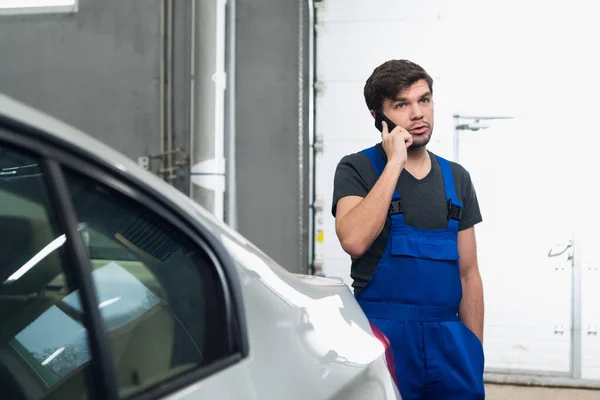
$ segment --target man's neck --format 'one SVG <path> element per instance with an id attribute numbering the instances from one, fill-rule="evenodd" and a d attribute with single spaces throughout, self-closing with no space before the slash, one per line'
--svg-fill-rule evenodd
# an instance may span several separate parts
<path id="1" fill-rule="evenodd" d="M 425 146 L 420 147 L 412 149 L 410 147 L 407 152 L 407 162 L 412 163 L 419 164 L 429 158 L 429 156 L 427 150 Z"/>
<path id="2" fill-rule="evenodd" d="M 415 177 L 418 179 L 422 179 L 430 172 L 431 168 L 431 161 L 429 155 L 425 146 L 413 149 L 409 149 L 407 153 L 407 160 L 405 165 L 405 169 Z"/>

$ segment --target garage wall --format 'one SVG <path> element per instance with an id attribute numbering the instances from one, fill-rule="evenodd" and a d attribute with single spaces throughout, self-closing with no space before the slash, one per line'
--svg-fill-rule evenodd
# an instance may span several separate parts
<path id="1" fill-rule="evenodd" d="M 308 32 L 307 24 L 308 12 L 306 1 L 248 0 L 236 0 L 236 164 L 238 216 L 237 223 L 239 231 L 287 269 L 296 272 L 307 272 L 307 190 L 308 186 L 307 151 L 308 68 L 306 55 Z M 299 44 L 303 47 L 303 62 L 299 63 Z M 301 15 L 304 26 L 300 36 Z"/>
<path id="2" fill-rule="evenodd" d="M 83 130 L 134 159 L 138 157 L 159 151 L 160 101 L 160 65 L 161 61 L 160 10 L 161 0 L 79 0 L 79 10 L 73 14 L 0 16 L 0 92 L 35 107 Z M 188 2 L 178 0 L 175 5 L 174 92 L 174 116 L 175 146 L 189 148 L 189 55 Z M 187 178 L 175 183 L 182 189 L 187 187 Z"/>
<path id="3" fill-rule="evenodd" d="M 79 0 L 79 10 L 73 14 L 0 16 L 0 91 L 65 121 L 118 149 L 132 159 L 159 151 L 161 38 L 160 33 L 161 0 Z M 308 17 L 307 1 L 247 0 L 229 0 L 226 7 L 236 6 L 235 30 L 235 102 L 235 164 L 235 177 L 237 206 L 235 212 L 226 208 L 226 221 L 234 213 L 239 231 L 288 270 L 296 272 L 308 272 L 308 167 L 308 67 L 307 63 Z M 183 147 L 194 163 L 212 158 L 211 152 L 190 151 L 190 20 L 191 0 L 176 0 L 174 12 L 174 147 Z M 196 81 L 196 85 L 206 85 L 206 92 L 195 95 L 195 107 L 201 108 L 194 123 L 196 135 L 214 135 L 214 92 L 211 77 L 214 72 L 214 60 L 207 60 L 209 37 L 205 42 L 196 38 L 197 64 L 204 62 Z M 196 186 L 195 198 L 210 210 L 214 204 L 212 194 Z M 204 15 L 196 15 L 196 32 L 209 34 Z M 186 178 L 176 180 L 175 185 L 188 195 L 190 189 L 186 171 Z M 201 13 L 211 7 L 210 2 L 197 2 L 196 11 Z M 194 138 L 195 145 L 214 142 L 210 137 Z M 156 161 L 150 164 L 155 173 L 159 166 Z"/>

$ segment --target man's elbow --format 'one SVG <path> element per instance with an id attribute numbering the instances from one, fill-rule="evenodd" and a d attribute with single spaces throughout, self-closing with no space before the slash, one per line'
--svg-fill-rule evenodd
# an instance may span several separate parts
<path id="1" fill-rule="evenodd" d="M 340 243 L 343 250 L 353 258 L 360 258 L 367 250 L 367 246 L 359 240 L 351 238 L 341 238 Z"/>
<path id="2" fill-rule="evenodd" d="M 357 229 L 353 229 L 344 222 L 345 220 L 336 221 L 336 234 L 342 249 L 354 259 L 359 258 L 367 251 L 370 245 L 367 241 L 368 240 L 364 233 Z"/>

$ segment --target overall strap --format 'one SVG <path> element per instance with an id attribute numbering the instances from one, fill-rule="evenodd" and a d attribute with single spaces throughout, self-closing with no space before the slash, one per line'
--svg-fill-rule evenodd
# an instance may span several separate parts
<path id="1" fill-rule="evenodd" d="M 386 165 L 385 161 L 378 150 L 376 146 L 374 146 L 363 150 L 362 149 L 362 153 L 366 155 L 370 161 L 373 167 L 377 177 L 381 176 L 382 173 Z"/>
<path id="2" fill-rule="evenodd" d="M 462 209 L 463 205 L 462 202 L 458 201 L 455 188 L 454 180 L 450 163 L 445 159 L 436 155 L 436 157 L 440 165 L 448 208 L 448 229 L 458 232 L 459 222 L 462 216 Z"/>

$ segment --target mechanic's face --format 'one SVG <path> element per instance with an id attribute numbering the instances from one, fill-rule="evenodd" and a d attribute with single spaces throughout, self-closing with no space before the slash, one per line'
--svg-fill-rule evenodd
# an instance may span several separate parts
<path id="1" fill-rule="evenodd" d="M 433 127 L 434 109 L 432 95 L 426 80 L 422 79 L 414 83 L 408 88 L 402 91 L 393 99 L 385 99 L 383 103 L 383 112 L 391 121 L 405 129 L 412 135 L 413 140 L 412 149 L 422 147 L 427 145 L 431 138 Z"/>

